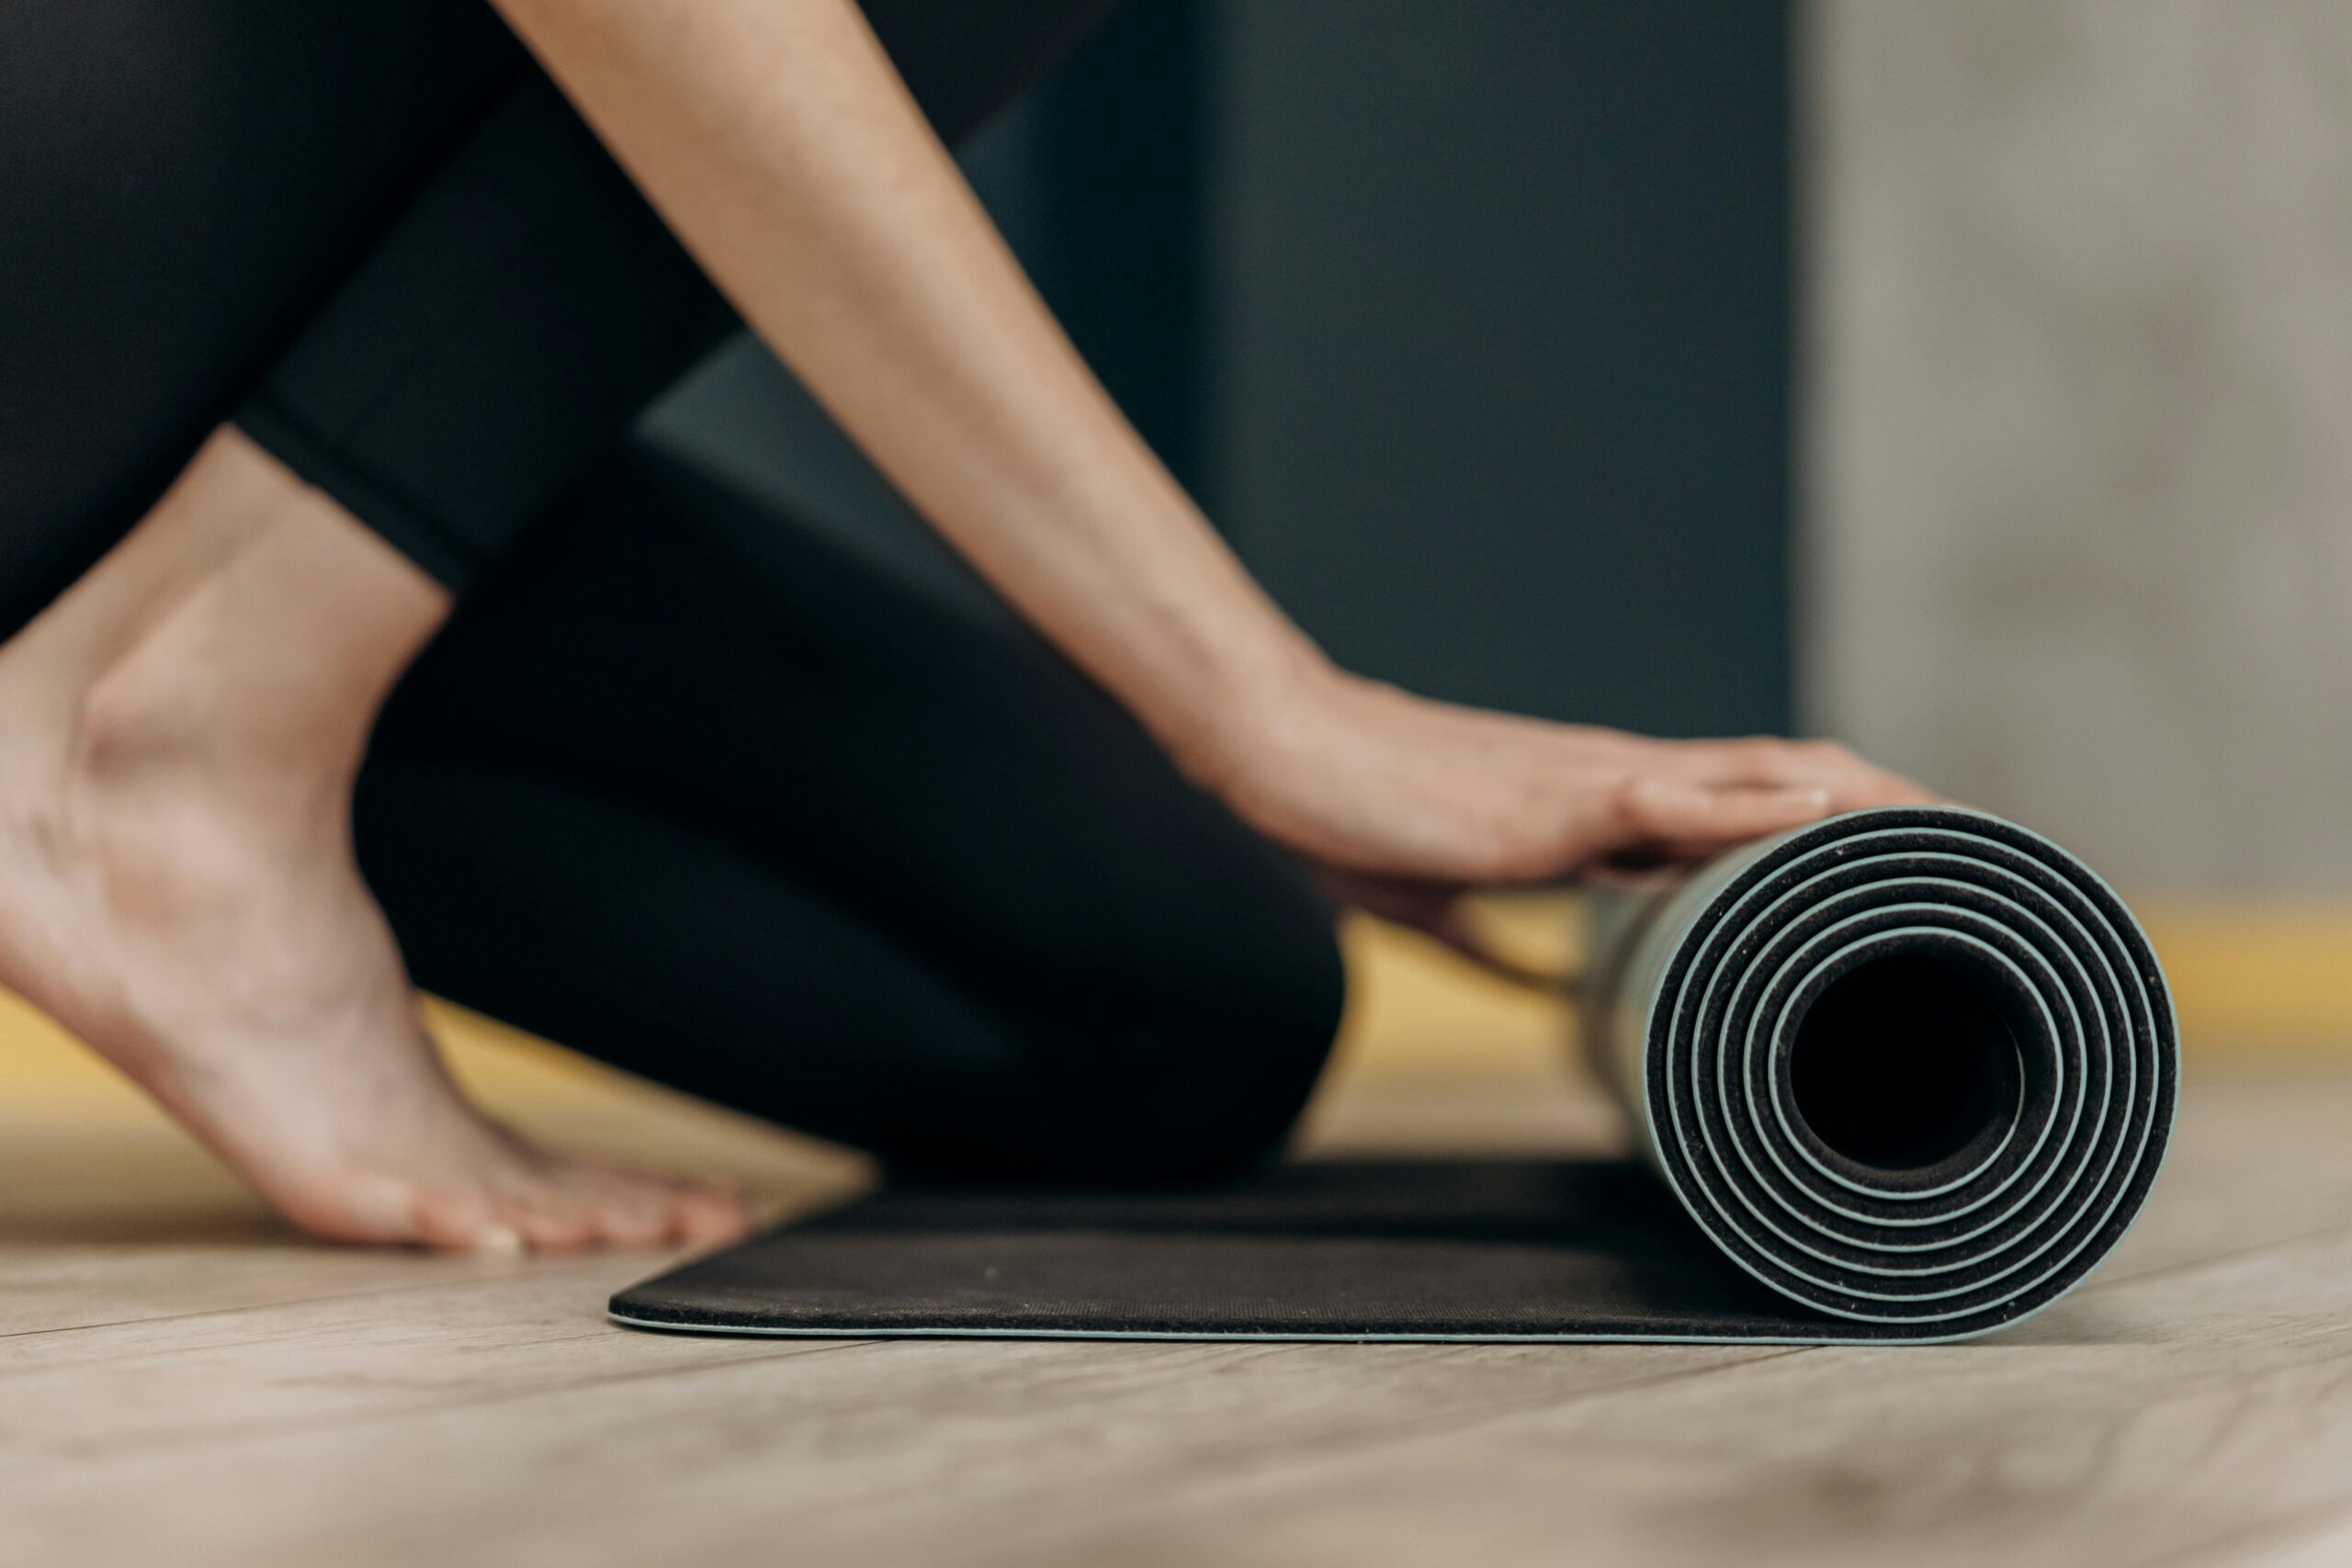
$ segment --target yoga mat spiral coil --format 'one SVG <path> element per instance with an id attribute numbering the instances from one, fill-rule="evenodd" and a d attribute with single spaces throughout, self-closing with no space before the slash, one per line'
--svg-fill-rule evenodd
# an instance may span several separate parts
<path id="1" fill-rule="evenodd" d="M 1647 900 L 1615 900 L 1600 918 L 1587 1005 L 1588 1042 L 1632 1116 L 1650 1161 L 1714 1247 L 1784 1297 L 1886 1339 L 1957 1338 L 2018 1320 L 2064 1293 L 2112 1249 L 2143 1206 L 2168 1142 L 2178 1082 L 2177 1025 L 2160 966 L 2147 938 L 2115 893 L 2080 861 L 2028 829 L 1975 811 L 1938 807 L 1859 811 L 1758 842 Z"/>

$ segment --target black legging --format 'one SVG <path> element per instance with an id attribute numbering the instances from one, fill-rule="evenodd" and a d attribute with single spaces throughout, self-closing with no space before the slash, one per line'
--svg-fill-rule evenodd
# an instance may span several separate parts
<path id="1" fill-rule="evenodd" d="M 650 1077 L 933 1171 L 1154 1178 L 1228 1168 L 1277 1144 L 1314 1081 L 1336 1025 L 1341 987 L 1329 911 L 1283 858 L 1182 780 L 1127 717 L 1032 637 L 958 617 L 628 431 L 638 412 L 735 327 L 713 291 L 542 74 L 477 0 L 34 0 L 0 36 L 0 625 L 18 626 L 129 528 L 214 424 L 228 417 L 460 594 L 455 616 L 395 693 L 359 783 L 359 855 L 421 985 Z M 1040 72 L 1108 0 L 866 0 L 877 31 L 943 135 L 960 136 Z"/>

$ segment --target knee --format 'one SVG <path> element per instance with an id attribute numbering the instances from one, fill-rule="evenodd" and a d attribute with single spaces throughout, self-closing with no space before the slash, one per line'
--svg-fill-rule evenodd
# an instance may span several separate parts
<path id="1" fill-rule="evenodd" d="M 1337 942 L 1327 920 L 1309 938 L 1286 943 L 1277 964 L 1261 961 L 1187 995 L 1116 989 L 1014 1031 L 1025 1038 L 1018 1066 L 952 1107 L 941 1105 L 857 1139 L 882 1156 L 896 1179 L 962 1183 L 1138 1185 L 1214 1180 L 1239 1174 L 1277 1156 L 1315 1088 L 1336 1039 L 1346 987 Z"/>
<path id="2" fill-rule="evenodd" d="M 1137 1183 L 1206 1180 L 1233 1176 L 1279 1155 L 1325 1067 L 1337 1035 L 1346 990 L 1337 942 L 1326 925 L 1312 941 L 1295 943 L 1281 966 L 1245 989 L 1191 998 L 1154 998 L 1091 1043 L 1095 1064 L 1072 1075 L 1060 1113 L 1060 1135 L 1047 1141 L 1063 1179 Z"/>

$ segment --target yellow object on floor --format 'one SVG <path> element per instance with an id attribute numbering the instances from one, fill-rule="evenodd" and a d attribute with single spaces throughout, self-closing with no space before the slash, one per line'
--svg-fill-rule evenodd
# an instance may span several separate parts
<path id="1" fill-rule="evenodd" d="M 2179 1012 L 2185 1048 L 2194 1060 L 2241 1056 L 2340 1064 L 2352 1043 L 2352 906 L 2332 903 L 2222 902 L 2157 899 L 2138 911 L 2166 969 Z"/>

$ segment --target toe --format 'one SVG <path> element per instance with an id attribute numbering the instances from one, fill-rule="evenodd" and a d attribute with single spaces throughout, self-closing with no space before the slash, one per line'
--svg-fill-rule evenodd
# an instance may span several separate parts
<path id="1" fill-rule="evenodd" d="M 748 1229 L 747 1208 L 740 1192 L 729 1188 L 697 1188 L 681 1192 L 674 1206 L 675 1233 L 679 1240 L 698 1245 L 726 1243 L 741 1238 Z"/>
<path id="2" fill-rule="evenodd" d="M 662 1190 L 654 1186 L 632 1184 L 619 1187 L 603 1196 L 596 1208 L 596 1224 L 605 1242 L 620 1247 L 653 1247 L 668 1240 L 672 1227 L 669 1208 Z"/>
<path id="3" fill-rule="evenodd" d="M 537 1252 L 570 1252 L 594 1246 L 604 1239 L 594 1207 L 553 1194 L 507 1208 L 503 1216 L 518 1232 L 530 1250 Z"/>
<path id="4" fill-rule="evenodd" d="M 627 1229 L 610 1231 L 610 1238 L 617 1245 L 655 1245 L 732 1240 L 745 1231 L 744 1201 L 740 1190 L 731 1184 L 607 1166 L 600 1171 L 605 1180 L 626 1195 L 609 1204 L 610 1223 Z"/>
<path id="5" fill-rule="evenodd" d="M 378 1239 L 411 1240 L 440 1250 L 521 1251 L 520 1235 L 497 1222 L 487 1205 L 474 1198 L 435 1193 L 418 1194 L 410 1204 L 410 1220 L 405 1235 L 385 1235 Z"/>

